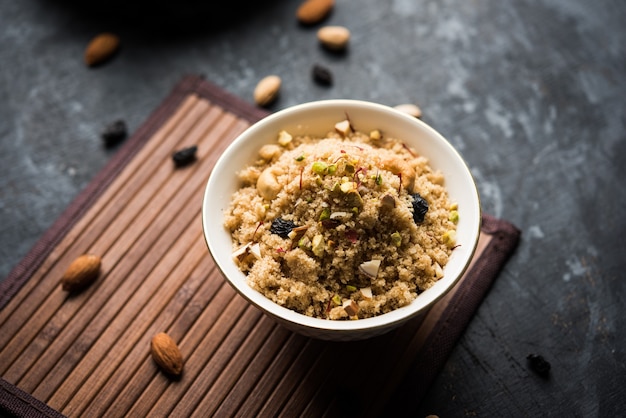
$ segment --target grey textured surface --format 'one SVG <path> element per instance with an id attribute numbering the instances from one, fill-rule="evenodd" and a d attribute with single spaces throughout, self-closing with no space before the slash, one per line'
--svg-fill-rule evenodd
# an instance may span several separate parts
<path id="1" fill-rule="evenodd" d="M 0 3 L 0 275 L 4 277 L 116 150 L 104 148 L 99 137 L 104 126 L 123 117 L 133 131 L 185 73 L 202 73 L 210 81 L 251 102 L 256 81 L 270 73 L 283 77 L 282 93 L 271 110 L 326 97 L 363 99 L 391 105 L 414 101 L 424 110 L 423 120 L 444 134 L 465 157 L 478 183 L 484 211 L 515 223 L 523 232 L 521 245 L 493 287 L 419 410 L 416 416 L 623 416 L 626 405 L 622 392 L 626 384 L 625 330 L 621 325 L 626 299 L 625 224 L 626 90 L 626 3 L 616 0 L 461 1 L 339 0 L 326 24 L 345 25 L 353 32 L 347 54 L 329 54 L 318 46 L 314 28 L 300 27 L 294 18 L 299 1 L 231 2 L 235 10 L 216 10 L 206 3 L 189 1 L 140 3 L 100 2 L 87 8 L 84 2 L 26 0 Z M 82 62 L 83 50 L 92 36 L 104 30 L 119 33 L 123 43 L 121 52 L 108 64 L 90 70 Z M 545 381 L 528 370 L 526 355 L 541 354 L 552 363 L 551 378 Z M 332 88 L 313 84 L 309 71 L 315 62 L 329 67 L 336 78 Z"/>

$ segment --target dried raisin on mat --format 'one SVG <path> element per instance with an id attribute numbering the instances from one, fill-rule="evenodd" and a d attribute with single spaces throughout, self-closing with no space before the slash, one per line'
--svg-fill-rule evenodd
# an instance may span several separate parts
<path id="1" fill-rule="evenodd" d="M 172 159 L 177 167 L 182 167 L 194 162 L 196 158 L 197 146 L 194 145 L 177 151 L 172 155 Z"/>

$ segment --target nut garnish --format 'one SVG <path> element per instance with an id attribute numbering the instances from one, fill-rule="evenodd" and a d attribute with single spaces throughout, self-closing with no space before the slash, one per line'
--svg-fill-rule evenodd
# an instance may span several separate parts
<path id="1" fill-rule="evenodd" d="M 394 106 L 394 109 L 400 111 L 416 118 L 420 118 L 422 116 L 422 112 L 421 110 L 417 105 L 408 103 L 406 104 L 402 104 Z"/>
<path id="2" fill-rule="evenodd" d="M 281 78 L 276 75 L 269 75 L 259 81 L 254 91 L 254 99 L 256 103 L 260 106 L 266 106 L 270 104 L 277 98 L 282 82 Z"/>
<path id="3" fill-rule="evenodd" d="M 342 306 L 346 313 L 351 317 L 356 316 L 359 310 L 359 309 L 358 305 L 352 300 L 350 299 L 346 299 L 348 300 L 343 301 Z"/>
<path id="4" fill-rule="evenodd" d="M 84 55 L 85 64 L 91 67 L 102 63 L 112 57 L 118 49 L 121 41 L 117 35 L 110 33 L 101 33 L 92 39 L 86 48 Z"/>
<path id="5" fill-rule="evenodd" d="M 364 262 L 363 263 L 359 265 L 359 270 L 364 274 L 370 278 L 376 278 L 377 275 L 380 267 L 381 261 L 382 260 L 372 260 Z"/>
<path id="6" fill-rule="evenodd" d="M 346 28 L 342 26 L 326 26 L 319 29 L 317 33 L 317 37 L 321 44 L 329 50 L 338 51 L 345 49 L 347 45 L 350 38 L 350 31 Z"/>
<path id="7" fill-rule="evenodd" d="M 183 360 L 182 355 L 177 345 L 174 341 L 168 334 L 162 332 L 157 334 L 152 338 L 151 345 L 151 354 L 154 360 L 161 369 L 167 374 L 174 376 L 178 376 L 182 373 L 183 365 Z"/>
<path id="8" fill-rule="evenodd" d="M 335 130 L 339 133 L 345 136 L 349 133 L 350 133 L 351 129 L 350 121 L 348 120 L 344 120 L 335 124 Z"/>
<path id="9" fill-rule="evenodd" d="M 371 287 L 364 287 L 366 288 L 361 288 L 360 291 L 361 295 L 366 299 L 372 299 L 373 297 Z"/>
<path id="10" fill-rule="evenodd" d="M 61 279 L 62 289 L 66 291 L 73 292 L 83 289 L 93 282 L 99 276 L 101 264 L 101 259 L 99 256 L 91 254 L 86 254 L 80 256 L 71 263 Z"/>
<path id="11" fill-rule="evenodd" d="M 334 6 L 334 0 L 305 0 L 299 7 L 297 11 L 296 16 L 300 23 L 307 25 L 312 25 L 321 21 L 330 13 Z"/>

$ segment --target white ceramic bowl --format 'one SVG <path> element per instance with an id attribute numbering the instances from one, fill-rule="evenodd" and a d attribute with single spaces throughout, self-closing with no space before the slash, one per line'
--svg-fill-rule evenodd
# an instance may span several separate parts
<path id="1" fill-rule="evenodd" d="M 202 211 L 204 234 L 210 252 L 227 281 L 248 301 L 290 329 L 305 335 L 321 339 L 345 341 L 367 338 L 384 333 L 419 315 L 450 290 L 465 271 L 474 253 L 479 235 L 481 214 L 477 189 L 469 169 L 460 155 L 443 136 L 421 121 L 387 106 L 368 102 L 352 100 L 326 100 L 297 105 L 277 112 L 254 124 L 235 139 L 220 157 L 209 177 L 205 192 Z M 444 268 L 444 277 L 433 286 L 419 295 L 410 305 L 376 317 L 358 320 L 338 321 L 311 318 L 280 306 L 246 284 L 246 277 L 238 268 L 232 258 L 232 246 L 230 233 L 223 226 L 224 212 L 228 207 L 233 194 L 239 186 L 236 172 L 257 159 L 259 149 L 262 145 L 275 142 L 279 131 L 285 129 L 293 135 L 303 134 L 324 135 L 334 127 L 335 123 L 345 119 L 347 114 L 356 131 L 368 132 L 377 128 L 389 136 L 398 138 L 429 159 L 431 167 L 442 171 L 451 201 L 458 202 L 460 217 L 457 230 L 457 242 L 460 246 L 454 250 L 450 259 Z"/>

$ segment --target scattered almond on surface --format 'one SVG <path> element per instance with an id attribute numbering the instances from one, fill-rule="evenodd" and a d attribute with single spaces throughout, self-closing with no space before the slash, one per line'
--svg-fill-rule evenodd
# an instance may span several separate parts
<path id="1" fill-rule="evenodd" d="M 254 99 L 258 106 L 266 106 L 272 103 L 277 97 L 282 83 L 281 78 L 275 75 L 269 75 L 259 81 L 255 88 L 254 93 Z"/>
<path id="2" fill-rule="evenodd" d="M 422 116 L 422 112 L 421 110 L 417 105 L 408 103 L 409 104 L 401 104 L 394 106 L 395 109 L 402 112 L 407 114 L 416 118 L 420 118 Z"/>
<path id="3" fill-rule="evenodd" d="M 323 20 L 330 13 L 334 6 L 334 0 L 305 0 L 298 8 L 296 15 L 300 23 L 307 25 L 313 25 Z"/>
<path id="4" fill-rule="evenodd" d="M 84 60 L 87 66 L 91 67 L 102 63 L 112 57 L 118 49 L 121 41 L 117 35 L 110 33 L 101 33 L 92 39 L 85 50 L 84 55 Z"/>
<path id="5" fill-rule="evenodd" d="M 182 355 L 175 341 L 167 334 L 163 332 L 157 333 L 159 334 L 154 335 L 151 341 L 151 354 L 153 359 L 157 364 L 167 375 L 178 376 L 182 373 L 183 365 L 183 360 Z"/>
<path id="6" fill-rule="evenodd" d="M 71 263 L 61 279 L 62 289 L 66 291 L 73 292 L 83 289 L 93 282 L 98 276 L 100 272 L 101 260 L 99 256 L 91 254 L 86 254 L 78 257 Z"/>
<path id="7" fill-rule="evenodd" d="M 346 48 L 350 38 L 350 31 L 346 28 L 342 26 L 324 26 L 318 30 L 317 37 L 321 44 L 325 47 L 330 50 L 336 51 L 340 51 Z"/>

